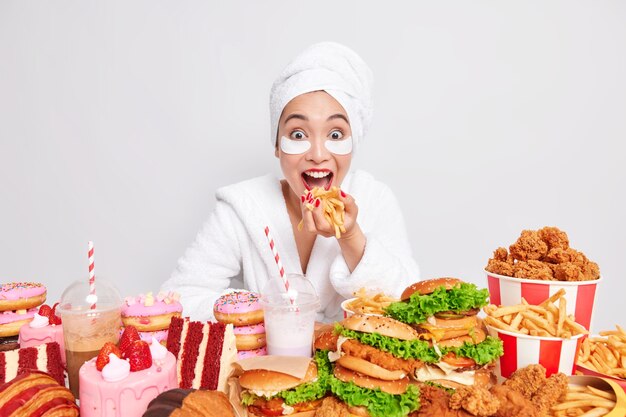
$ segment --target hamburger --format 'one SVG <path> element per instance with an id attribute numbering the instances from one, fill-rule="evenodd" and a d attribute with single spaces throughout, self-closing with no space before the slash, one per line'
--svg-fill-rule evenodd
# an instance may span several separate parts
<path id="1" fill-rule="evenodd" d="M 432 381 L 447 387 L 455 388 L 464 385 L 491 385 L 493 376 L 491 370 L 496 361 L 503 353 L 502 342 L 498 339 L 486 335 L 485 327 L 477 316 L 480 308 L 487 304 L 489 294 L 486 289 L 479 289 L 473 284 L 467 283 L 455 278 L 439 278 L 416 283 L 406 288 L 401 297 L 401 301 L 390 305 L 386 310 L 386 314 L 397 320 L 410 325 L 418 334 L 420 341 L 427 343 L 437 356 L 437 360 L 426 360 L 427 365 L 416 370 L 415 377 L 421 381 Z"/>
<path id="2" fill-rule="evenodd" d="M 409 383 L 409 375 L 414 374 L 415 369 L 424 365 L 421 360 L 400 355 L 393 349 L 384 349 L 375 341 L 385 339 L 388 344 L 401 344 L 418 339 L 418 333 L 410 326 L 387 317 L 371 316 L 356 314 L 335 325 L 334 331 L 320 335 L 315 342 L 315 348 L 323 350 L 317 352 L 327 352 L 328 361 L 335 364 L 332 376 L 329 380 L 329 387 L 333 394 L 347 405 L 349 413 L 356 416 L 373 417 L 385 416 L 402 417 L 419 408 L 419 388 Z"/>
<path id="3" fill-rule="evenodd" d="M 262 369 L 247 370 L 239 376 L 239 383 L 242 389 L 241 396 L 242 405 L 247 408 L 249 415 L 254 416 L 278 416 L 309 412 L 313 413 L 320 405 L 322 400 L 326 395 L 329 389 L 328 381 L 331 371 L 329 361 L 318 351 L 315 360 L 311 361 L 305 375 L 302 379 L 284 373 Z"/>

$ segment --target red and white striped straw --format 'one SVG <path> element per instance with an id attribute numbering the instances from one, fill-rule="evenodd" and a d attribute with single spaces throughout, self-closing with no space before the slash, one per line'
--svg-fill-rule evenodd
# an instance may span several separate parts
<path id="1" fill-rule="evenodd" d="M 280 276 L 284 284 L 286 292 L 289 293 L 289 282 L 286 276 L 285 271 L 283 266 L 273 238 L 271 234 L 268 225 L 265 228 L 265 234 L 268 240 L 271 249 L 273 253 L 276 264 L 279 271 Z M 294 304 L 295 300 L 290 297 L 291 303 Z"/>
<path id="2" fill-rule="evenodd" d="M 90 296 L 94 297 L 96 293 L 95 288 L 95 276 L 94 253 L 94 246 L 92 241 L 88 241 L 88 249 L 89 271 L 89 284 Z M 96 309 L 96 304 L 95 302 L 91 305 L 91 309 Z"/>

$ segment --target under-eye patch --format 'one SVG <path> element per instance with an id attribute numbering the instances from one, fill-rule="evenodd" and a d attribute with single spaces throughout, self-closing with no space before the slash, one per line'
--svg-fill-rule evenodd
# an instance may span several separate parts
<path id="1" fill-rule="evenodd" d="M 348 137 L 340 140 L 325 140 L 325 146 L 327 150 L 334 154 L 339 155 L 346 155 L 351 153 L 353 149 L 353 141 L 352 137 Z"/>
<path id="2" fill-rule="evenodd" d="M 307 140 L 294 140 L 284 136 L 282 136 L 280 140 L 280 147 L 282 151 L 287 154 L 302 154 L 308 151 L 311 147 L 311 143 Z"/>

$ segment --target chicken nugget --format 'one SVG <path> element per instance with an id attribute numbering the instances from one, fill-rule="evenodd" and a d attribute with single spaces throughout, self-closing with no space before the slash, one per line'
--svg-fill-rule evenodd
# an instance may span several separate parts
<path id="1" fill-rule="evenodd" d="M 546 381 L 535 393 L 532 397 L 532 402 L 535 406 L 541 415 L 545 415 L 558 401 L 562 397 L 567 393 L 568 385 L 568 378 L 562 373 L 558 373 L 550 376 Z"/>
<path id="2" fill-rule="evenodd" d="M 548 264 L 537 260 L 531 260 L 527 261 L 521 261 L 516 263 L 513 268 L 513 277 L 520 278 L 544 280 L 554 280 L 555 278 L 552 270 Z"/>
<path id="3" fill-rule="evenodd" d="M 475 416 L 480 417 L 486 417 L 494 415 L 498 410 L 500 406 L 500 402 L 498 398 L 492 394 L 485 388 L 474 386 L 457 388 L 449 401 L 450 408 L 454 410 L 463 409 Z"/>
<path id="4" fill-rule="evenodd" d="M 547 244 L 549 249 L 558 248 L 565 250 L 565 249 L 569 248 L 569 240 L 567 234 L 563 231 L 556 227 L 550 227 L 546 226 L 539 230 L 538 229 L 538 234 L 541 239 Z"/>
<path id="5" fill-rule="evenodd" d="M 557 280 L 564 281 L 581 281 L 585 280 L 581 265 L 577 263 L 570 262 L 567 262 L 557 265 L 554 276 Z"/>
<path id="6" fill-rule="evenodd" d="M 539 364 L 534 365 L 530 365 L 515 371 L 508 380 L 505 381 L 503 385 L 520 393 L 527 399 L 531 399 L 534 394 L 538 391 L 540 387 L 544 385 L 546 381 L 546 368 Z"/>
<path id="7" fill-rule="evenodd" d="M 495 259 L 489 259 L 488 264 L 485 269 L 490 272 L 497 274 L 508 276 L 513 276 L 513 265 L 504 261 L 499 260 Z"/>
<path id="8" fill-rule="evenodd" d="M 514 244 L 509 247 L 509 250 L 514 259 L 521 261 L 534 260 L 540 260 L 548 253 L 548 246 L 539 236 L 538 232 L 530 230 L 523 230 L 520 236 Z"/>

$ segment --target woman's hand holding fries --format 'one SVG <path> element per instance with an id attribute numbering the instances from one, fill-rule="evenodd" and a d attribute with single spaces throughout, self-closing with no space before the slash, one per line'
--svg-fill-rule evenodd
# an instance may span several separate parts
<path id="1" fill-rule="evenodd" d="M 615 330 L 599 332 L 601 337 L 591 337 L 584 340 L 580 349 L 578 359 L 578 363 L 585 368 L 608 375 L 620 378 L 626 378 L 626 331 L 617 324 Z"/>
<path id="2" fill-rule="evenodd" d="M 530 305 L 522 298 L 522 304 L 511 306 L 498 307 L 492 304 L 484 307 L 484 311 L 487 315 L 484 321 L 488 325 L 502 330 L 534 336 L 555 337 L 568 339 L 576 335 L 589 333 L 586 329 L 575 321 L 573 315 L 566 315 L 566 300 L 564 296 L 565 292 L 561 289 L 539 305 Z"/>
<path id="3" fill-rule="evenodd" d="M 302 196 L 302 220 L 297 227 L 300 230 L 304 229 L 312 233 L 320 234 L 326 237 L 334 236 L 339 240 L 342 235 L 350 232 L 356 223 L 356 219 L 358 212 L 358 208 L 353 198 L 342 191 L 337 187 L 332 187 L 328 190 L 316 187 Z"/>

